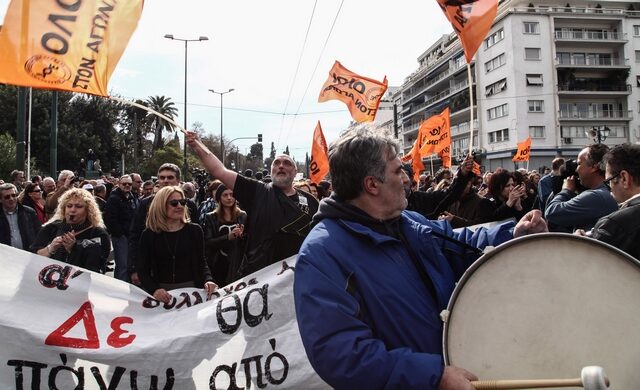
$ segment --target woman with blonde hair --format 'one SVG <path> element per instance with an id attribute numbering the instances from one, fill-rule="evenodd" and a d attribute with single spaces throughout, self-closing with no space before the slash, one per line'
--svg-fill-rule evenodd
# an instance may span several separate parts
<path id="1" fill-rule="evenodd" d="M 141 235 L 136 267 L 143 288 L 156 299 L 168 304 L 172 298 L 168 291 L 179 288 L 194 287 L 202 287 L 206 290 L 208 297 L 217 289 L 205 259 L 203 230 L 198 224 L 190 223 L 188 215 L 187 202 L 183 190 L 176 186 L 168 186 L 159 190 L 150 205 L 146 221 L 146 228 Z"/>
<path id="2" fill-rule="evenodd" d="M 55 213 L 47 224 L 43 226 L 31 247 L 32 252 L 97 272 L 104 273 L 108 256 L 110 251 L 110 239 L 103 222 L 101 213 L 92 195 L 88 192 L 80 188 L 71 188 L 61 196 Z"/>

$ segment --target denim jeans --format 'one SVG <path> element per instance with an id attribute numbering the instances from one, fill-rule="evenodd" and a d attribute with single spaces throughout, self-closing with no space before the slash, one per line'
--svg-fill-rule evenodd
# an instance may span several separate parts
<path id="1" fill-rule="evenodd" d="M 127 263 L 128 259 L 128 239 L 125 235 L 118 237 L 111 237 L 114 250 L 114 256 L 115 264 L 114 277 L 120 280 L 124 281 L 129 282 L 130 280 Z"/>

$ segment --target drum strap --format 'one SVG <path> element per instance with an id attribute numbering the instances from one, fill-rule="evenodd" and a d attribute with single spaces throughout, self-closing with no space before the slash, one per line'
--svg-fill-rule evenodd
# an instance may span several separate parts
<path id="1" fill-rule="evenodd" d="M 433 282 L 423 265 L 417 256 L 413 251 L 410 245 L 402 234 L 400 234 L 400 238 L 410 257 L 414 265 L 417 270 L 420 277 L 427 290 L 431 295 L 437 304 L 438 301 L 437 291 Z"/>

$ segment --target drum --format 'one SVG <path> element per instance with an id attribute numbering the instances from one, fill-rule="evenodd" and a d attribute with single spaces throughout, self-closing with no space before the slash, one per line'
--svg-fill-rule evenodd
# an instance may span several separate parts
<path id="1" fill-rule="evenodd" d="M 611 383 L 611 389 L 625 390 L 640 388 L 640 261 L 607 244 L 587 238 L 566 234 L 546 233 L 518 238 L 500 246 L 478 259 L 461 278 L 442 317 L 445 322 L 443 342 L 445 362 L 471 371 L 482 380 L 517 379 L 578 378 L 584 366 L 595 365 L 603 367 Z"/>

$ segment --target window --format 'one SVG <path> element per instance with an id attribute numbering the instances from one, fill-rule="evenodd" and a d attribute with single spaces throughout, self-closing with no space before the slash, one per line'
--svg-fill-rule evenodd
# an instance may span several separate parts
<path id="1" fill-rule="evenodd" d="M 508 115 L 508 103 L 507 105 L 506 103 L 499 106 L 494 107 L 487 110 L 487 114 L 488 120 L 497 119 L 495 118 L 503 117 Z"/>
<path id="2" fill-rule="evenodd" d="M 524 22 L 524 34 L 539 34 L 539 23 L 537 22 Z"/>
<path id="3" fill-rule="evenodd" d="M 633 35 L 636 36 L 640 36 L 640 25 L 634 25 L 633 28 Z"/>
<path id="4" fill-rule="evenodd" d="M 485 69 L 486 73 L 488 73 L 506 64 L 506 58 L 504 53 L 501 54 L 485 63 Z"/>
<path id="5" fill-rule="evenodd" d="M 505 30 L 501 29 L 492 34 L 484 40 L 485 48 L 486 49 L 487 49 L 493 46 L 497 43 L 504 39 L 504 31 Z"/>
<path id="6" fill-rule="evenodd" d="M 541 51 L 540 48 L 525 48 L 525 60 L 540 60 L 540 55 Z"/>
<path id="7" fill-rule="evenodd" d="M 542 86 L 543 84 L 543 79 L 542 74 L 527 74 L 526 77 L 526 81 L 528 86 Z"/>
<path id="8" fill-rule="evenodd" d="M 509 136 L 508 129 L 502 129 L 497 131 L 491 132 L 488 133 L 488 137 L 489 143 L 495 143 L 499 142 L 508 141 L 509 140 Z"/>
<path id="9" fill-rule="evenodd" d="M 540 113 L 544 112 L 544 101 L 542 100 L 528 100 L 528 112 L 536 113 Z"/>
<path id="10" fill-rule="evenodd" d="M 529 126 L 529 135 L 533 138 L 544 138 L 545 136 L 545 127 L 543 126 Z"/>
<path id="11" fill-rule="evenodd" d="M 503 79 L 497 82 L 487 86 L 485 90 L 485 96 L 488 97 L 503 91 L 507 89 L 507 83 L 506 78 Z"/>
<path id="12" fill-rule="evenodd" d="M 635 61 L 636 63 L 640 63 L 640 50 L 636 50 L 635 53 Z"/>
<path id="13" fill-rule="evenodd" d="M 585 55 L 584 53 L 573 53 L 572 56 L 574 65 L 584 65 L 586 64 Z"/>

